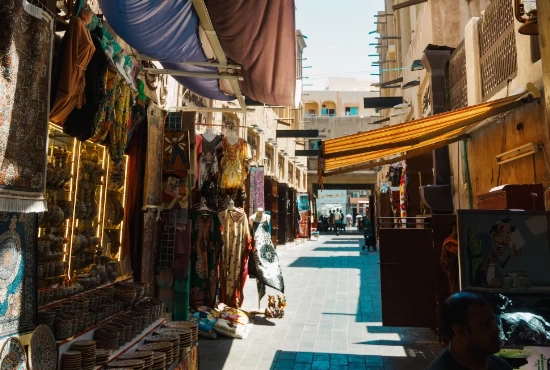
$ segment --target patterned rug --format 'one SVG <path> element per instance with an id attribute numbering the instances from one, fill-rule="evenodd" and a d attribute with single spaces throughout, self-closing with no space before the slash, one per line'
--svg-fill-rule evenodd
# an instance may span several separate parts
<path id="1" fill-rule="evenodd" d="M 23 7 L 21 0 L 1 0 L 0 5 L 0 22 L 2 33 L 0 40 L 0 211 L 17 212 L 42 212 L 47 210 L 47 203 L 45 198 L 48 124 L 49 108 L 49 88 L 53 42 L 53 24 L 46 20 L 47 15 L 42 16 L 42 10 L 29 4 Z M 26 9 L 33 12 L 32 16 Z"/>
<path id="2" fill-rule="evenodd" d="M 147 110 L 148 131 L 147 144 L 146 165 L 144 199 L 144 208 L 162 206 L 162 201 L 161 195 L 162 191 L 162 175 L 163 153 L 164 128 L 167 112 L 151 102 Z"/>
<path id="3" fill-rule="evenodd" d="M 36 321 L 36 295 L 35 264 L 37 229 L 37 221 L 36 214 L 0 212 L 0 258 L 3 262 L 0 266 L 0 337 L 17 333 L 27 332 L 34 329 Z"/>

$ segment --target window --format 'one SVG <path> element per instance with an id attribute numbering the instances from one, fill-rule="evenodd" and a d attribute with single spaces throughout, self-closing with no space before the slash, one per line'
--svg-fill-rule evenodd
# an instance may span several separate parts
<path id="1" fill-rule="evenodd" d="M 345 115 L 348 116 L 357 116 L 358 114 L 358 107 L 346 107 L 345 110 Z"/>
<path id="2" fill-rule="evenodd" d="M 310 140 L 310 150 L 317 150 L 319 149 L 319 145 L 322 140 Z"/>
<path id="3" fill-rule="evenodd" d="M 309 115 L 315 115 L 316 113 L 315 109 L 309 109 L 308 112 Z"/>

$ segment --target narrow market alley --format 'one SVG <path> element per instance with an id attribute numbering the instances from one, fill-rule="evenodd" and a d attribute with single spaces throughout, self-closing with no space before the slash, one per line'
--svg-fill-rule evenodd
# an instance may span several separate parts
<path id="1" fill-rule="evenodd" d="M 200 370 L 237 369 L 241 370 L 254 369 L 405 369 L 409 370 L 424 369 L 441 350 L 437 342 L 437 335 L 427 329 L 386 328 L 381 326 L 381 297 L 378 252 L 361 251 L 360 244 L 363 239 L 358 235 L 344 235 L 337 236 L 322 236 L 316 241 L 310 241 L 277 249 L 285 280 L 287 305 L 284 319 L 266 321 L 261 315 L 255 319 L 249 337 L 244 340 L 221 338 L 214 340 L 200 339 Z M 246 284 L 244 310 L 257 310 L 257 296 L 255 280 L 251 279 Z M 277 294 L 274 290 L 267 294 Z M 267 303 L 262 301 L 262 309 Z"/>

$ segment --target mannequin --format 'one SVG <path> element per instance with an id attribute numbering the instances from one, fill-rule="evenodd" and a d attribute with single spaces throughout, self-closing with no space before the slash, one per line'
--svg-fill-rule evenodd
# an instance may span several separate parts
<path id="1" fill-rule="evenodd" d="M 228 135 L 227 138 L 227 142 L 228 140 L 229 144 L 234 145 L 238 143 L 239 138 L 236 132 L 237 131 L 231 130 Z"/>
<path id="2" fill-rule="evenodd" d="M 207 127 L 205 131 L 202 135 L 205 140 L 209 141 L 209 142 L 213 140 L 217 135 L 213 132 L 211 127 Z"/>
<path id="3" fill-rule="evenodd" d="M 231 198 L 230 200 L 229 198 L 228 203 L 227 209 L 231 211 L 234 210 L 235 210 L 234 202 Z"/>
<path id="4" fill-rule="evenodd" d="M 257 212 L 250 216 L 249 219 L 250 226 L 254 226 L 253 225 L 254 222 L 258 223 L 265 222 L 270 222 L 270 215 L 265 214 L 263 208 L 259 207 L 257 210 Z"/>

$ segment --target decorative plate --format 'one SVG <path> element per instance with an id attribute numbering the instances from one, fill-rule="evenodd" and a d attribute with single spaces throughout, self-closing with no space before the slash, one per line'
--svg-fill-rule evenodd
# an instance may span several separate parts
<path id="1" fill-rule="evenodd" d="M 117 367 L 133 367 L 141 365 L 143 366 L 145 363 L 145 361 L 141 360 L 126 360 L 122 361 L 118 361 L 114 362 L 106 365 L 110 368 Z"/>
<path id="2" fill-rule="evenodd" d="M 153 342 L 155 343 L 151 343 L 143 345 L 138 348 L 138 351 L 167 351 L 172 349 L 173 347 L 173 343 L 171 342 Z"/>
<path id="3" fill-rule="evenodd" d="M 57 366 L 57 350 L 56 341 L 54 335 L 49 327 L 45 325 L 39 325 L 34 331 L 31 338 L 29 346 L 29 364 L 31 369 L 56 370 Z"/>
<path id="4" fill-rule="evenodd" d="M 137 352 L 132 352 L 124 354 L 125 355 L 120 356 L 121 359 L 145 359 L 148 357 L 152 357 L 154 352 L 150 351 L 135 351 Z"/>
<path id="5" fill-rule="evenodd" d="M 2 348 L 0 356 L 0 370 L 27 370 L 27 359 L 24 348 L 21 344 L 18 339 L 14 338 L 8 338 Z"/>

